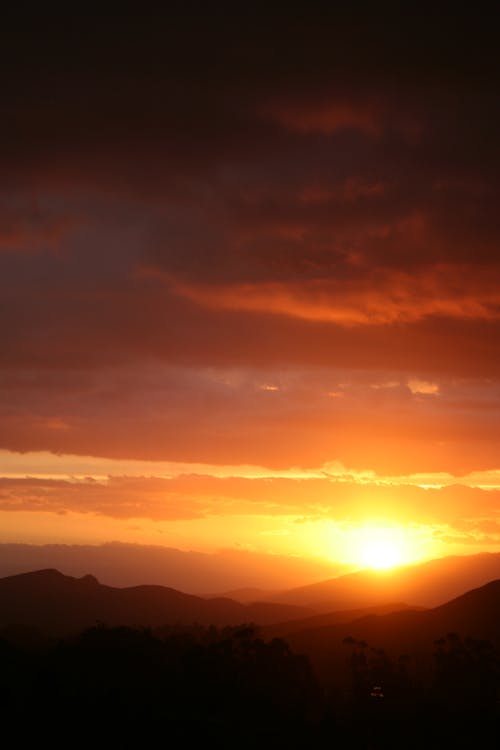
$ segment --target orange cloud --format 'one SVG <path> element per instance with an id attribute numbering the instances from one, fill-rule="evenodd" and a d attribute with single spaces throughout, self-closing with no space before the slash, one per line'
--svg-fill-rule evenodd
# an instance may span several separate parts
<path id="1" fill-rule="evenodd" d="M 299 104 L 287 103 L 270 105 L 263 110 L 266 115 L 287 129 L 304 133 L 319 133 L 327 135 L 344 130 L 357 130 L 369 136 L 379 136 L 382 128 L 379 115 L 372 103 L 368 104 L 355 104 L 351 102 L 327 101 L 322 102 L 298 103 Z"/>
<path id="2" fill-rule="evenodd" d="M 334 279 L 314 279 L 302 281 L 265 281 L 256 283 L 212 284 L 190 283 L 168 279 L 177 293 L 201 305 L 213 308 L 283 315 L 306 320 L 328 322 L 346 326 L 391 324 L 397 322 L 415 322 L 428 317 L 436 316 L 461 319 L 500 320 L 500 291 L 495 279 L 473 269 L 443 265 L 412 274 L 400 271 L 382 270 L 375 271 L 362 278 L 338 281 Z"/>
<path id="3" fill-rule="evenodd" d="M 439 394 L 439 385 L 435 383 L 427 381 L 416 379 L 410 379 L 408 382 L 408 386 L 410 390 L 413 394 L 434 395 Z"/>

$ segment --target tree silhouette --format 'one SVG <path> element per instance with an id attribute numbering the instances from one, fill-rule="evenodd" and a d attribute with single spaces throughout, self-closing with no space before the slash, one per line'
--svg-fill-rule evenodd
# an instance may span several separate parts
<path id="1" fill-rule="evenodd" d="M 500 677 L 500 662 L 498 652 L 490 641 L 468 637 L 463 638 L 453 631 L 435 641 L 435 680 L 434 689 L 439 701 L 448 711 L 470 714 L 496 710 L 499 695 Z"/>

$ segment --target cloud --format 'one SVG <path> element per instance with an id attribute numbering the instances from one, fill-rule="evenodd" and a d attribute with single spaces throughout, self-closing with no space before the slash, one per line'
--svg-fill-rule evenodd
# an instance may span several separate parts
<path id="1" fill-rule="evenodd" d="M 48 202 L 34 195 L 10 193 L 6 191 L 0 193 L 0 253 L 18 253 L 30 255 L 36 253 L 47 251 L 56 253 L 60 252 L 68 235 L 74 228 L 75 221 L 74 217 L 58 210 Z"/>
<path id="2" fill-rule="evenodd" d="M 9 63 L 2 68 L 0 271 L 0 339 L 2 343 L 0 447 L 20 451 L 47 451 L 120 459 L 264 466 L 279 469 L 317 467 L 335 460 L 359 469 L 369 466 L 380 475 L 483 472 L 496 464 L 500 442 L 498 422 L 499 343 L 498 99 L 494 32 L 473 14 L 444 19 L 386 18 L 378 12 L 354 20 L 349 12 L 331 8 L 324 17 L 309 9 L 305 25 L 290 9 L 285 18 L 269 10 L 264 26 L 252 6 L 235 28 L 222 10 L 176 11 L 146 19 L 103 14 L 99 21 L 59 16 L 71 33 L 39 26 L 36 13 L 11 32 L 3 25 L 0 49 Z M 89 485 L 89 506 L 107 511 L 166 513 L 204 514 L 200 500 L 171 500 L 171 511 L 152 499 L 144 505 L 130 486 L 121 488 L 130 501 Z M 30 501 L 64 506 L 63 494 L 46 488 Z"/>
<path id="3" fill-rule="evenodd" d="M 433 395 L 437 395 L 439 392 L 439 385 L 435 383 L 430 382 L 417 379 L 412 379 L 408 381 L 408 387 L 413 394 Z"/>
<path id="4" fill-rule="evenodd" d="M 430 527 L 444 525 L 458 533 L 474 534 L 479 544 L 485 533 L 490 538 L 497 515 L 500 493 L 498 489 L 488 491 L 460 486 L 427 489 L 404 483 L 357 482 L 353 480 L 261 478 L 216 477 L 196 475 L 181 475 L 174 478 L 112 477 L 99 482 L 90 478 L 72 481 L 40 478 L 0 479 L 0 511 L 10 513 L 65 514 L 117 520 L 140 519 L 160 524 L 182 523 L 187 534 L 191 523 L 199 536 L 205 529 L 219 528 L 219 542 L 231 528 L 235 534 L 239 523 L 249 523 L 249 529 L 258 520 L 259 535 L 282 534 L 293 520 L 307 518 L 307 522 L 320 530 L 325 523 L 354 525 L 371 520 L 378 523 L 388 522 L 403 525 L 419 524 Z"/>
<path id="5" fill-rule="evenodd" d="M 348 102 L 327 102 L 315 102 L 307 106 L 298 107 L 291 104 L 271 104 L 265 114 L 286 128 L 303 133 L 312 133 L 316 132 L 328 135 L 344 130 L 358 130 L 369 136 L 375 137 L 381 134 L 380 116 L 371 102 L 357 107 Z"/>
<path id="6" fill-rule="evenodd" d="M 431 270 L 419 276 L 394 272 L 376 272 L 358 280 L 343 281 L 325 280 L 286 283 L 272 282 L 257 284 L 191 286 L 174 282 L 173 287 L 180 294 L 202 305 L 215 308 L 285 315 L 313 321 L 321 321 L 350 326 L 391 324 L 397 322 L 414 322 L 427 317 L 445 317 L 463 319 L 500 319 L 500 294 L 494 281 L 487 279 L 467 282 L 461 290 L 457 280 L 463 278 L 464 269 L 451 267 Z M 469 276 L 474 275 L 474 270 L 470 269 Z"/>
<path id="7" fill-rule="evenodd" d="M 60 372 L 59 368 L 7 371 L 0 380 L 3 396 L 0 406 L 0 447 L 16 451 L 51 451 L 127 461 L 142 460 L 218 465 L 250 465 L 276 470 L 318 467 L 335 460 L 358 469 L 369 467 L 383 475 L 448 472 L 459 475 L 496 466 L 500 441 L 499 423 L 495 416 L 499 408 L 500 394 L 496 381 L 443 376 L 431 382 L 417 369 L 410 380 L 438 385 L 439 397 L 415 398 L 405 384 L 408 378 L 404 369 L 394 387 L 379 387 L 391 382 L 387 372 L 326 367 L 211 367 L 188 365 L 181 367 L 153 362 L 148 365 L 93 367 Z M 23 471 L 36 473 L 36 461 L 31 469 L 25 462 Z M 106 474 L 105 468 L 89 473 Z M 278 388 L 271 392 L 261 386 Z"/>

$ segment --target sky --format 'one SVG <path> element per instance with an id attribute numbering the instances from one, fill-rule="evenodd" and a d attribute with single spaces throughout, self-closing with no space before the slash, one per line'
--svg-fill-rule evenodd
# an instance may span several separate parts
<path id="1" fill-rule="evenodd" d="M 234 550 L 360 564 L 367 537 L 377 532 L 399 549 L 402 560 L 500 549 L 500 373 L 499 68 L 495 28 L 487 12 L 378 6 L 376 11 L 311 4 L 300 10 L 173 2 L 161 10 L 136 12 L 8 11 L 0 33 L 0 161 L 0 542 L 94 544 L 116 541 L 207 552 Z"/>

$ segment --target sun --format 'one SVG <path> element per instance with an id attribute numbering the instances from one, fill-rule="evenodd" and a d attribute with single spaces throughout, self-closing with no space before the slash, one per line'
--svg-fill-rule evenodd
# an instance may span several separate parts
<path id="1" fill-rule="evenodd" d="M 366 519 L 346 522 L 323 521 L 317 526 L 311 525 L 310 547 L 317 554 L 319 549 L 325 549 L 325 556 L 330 560 L 348 566 L 350 570 L 369 569 L 383 571 L 403 566 L 417 564 L 433 557 L 439 557 L 441 550 L 437 547 L 433 533 L 433 529 L 426 525 L 383 519 Z"/>
<path id="2" fill-rule="evenodd" d="M 367 525 L 359 528 L 354 532 L 353 547 L 353 555 L 361 567 L 382 570 L 392 568 L 407 562 L 408 552 L 404 531 L 399 527 Z"/>
<path id="3" fill-rule="evenodd" d="M 374 539 L 367 542 L 360 554 L 360 558 L 365 567 L 369 567 L 375 569 L 385 569 L 393 567 L 401 563 L 402 559 L 399 550 L 392 545 L 388 545 L 381 540 Z"/>

